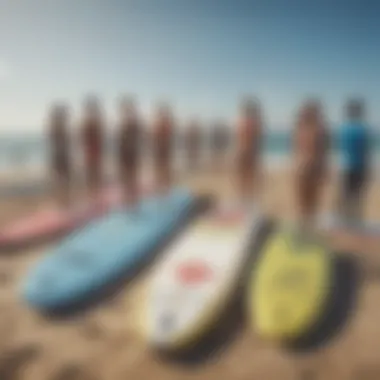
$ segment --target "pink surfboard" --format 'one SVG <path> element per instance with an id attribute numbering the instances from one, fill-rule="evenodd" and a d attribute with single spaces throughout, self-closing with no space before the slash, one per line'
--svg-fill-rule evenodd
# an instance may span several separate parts
<path id="1" fill-rule="evenodd" d="M 53 208 L 37 212 L 14 222 L 4 227 L 0 231 L 0 250 L 15 248 L 30 243 L 59 235 L 68 233 L 84 225 L 93 219 L 98 217 L 104 214 L 112 207 L 119 205 L 122 199 L 119 187 L 111 187 L 103 192 L 96 201 L 81 204 L 70 209 Z M 152 187 L 146 187 L 141 191 L 144 196 L 150 193 Z"/>

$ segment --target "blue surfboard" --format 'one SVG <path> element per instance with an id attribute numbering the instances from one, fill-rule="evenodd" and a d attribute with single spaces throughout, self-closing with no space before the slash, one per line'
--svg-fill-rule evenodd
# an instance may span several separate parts
<path id="1" fill-rule="evenodd" d="M 115 210 L 64 240 L 54 251 L 46 256 L 31 272 L 27 278 L 22 291 L 23 298 L 32 306 L 40 309 L 51 310 L 64 308 L 83 301 L 127 272 L 144 261 L 165 238 L 169 236 L 172 230 L 187 217 L 196 199 L 189 191 L 182 189 L 175 189 L 163 197 L 152 196 L 142 201 L 137 210 L 130 212 L 124 209 Z"/>

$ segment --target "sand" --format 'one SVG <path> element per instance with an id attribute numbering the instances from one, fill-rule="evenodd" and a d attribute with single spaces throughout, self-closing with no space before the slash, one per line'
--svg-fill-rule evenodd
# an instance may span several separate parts
<path id="1" fill-rule="evenodd" d="M 244 380 L 346 379 L 380 379 L 380 308 L 380 284 L 375 275 L 375 269 L 380 267 L 380 239 L 371 239 L 341 233 L 328 237 L 334 247 L 354 255 L 359 261 L 364 280 L 359 288 L 357 308 L 339 334 L 317 352 L 304 355 L 298 355 L 287 352 L 267 342 L 262 342 L 243 325 L 231 343 L 204 364 L 196 367 L 186 366 L 160 359 L 144 345 L 137 328 L 140 303 L 151 268 L 147 269 L 117 295 L 87 312 L 68 319 L 52 321 L 42 317 L 27 308 L 18 297 L 18 286 L 30 266 L 39 259 L 52 244 L 0 257 L 0 379 L 53 380 L 65 379 L 128 380 L 162 379 L 169 380 L 195 379 Z M 266 176 L 263 192 L 263 203 L 270 214 L 282 219 L 293 218 L 295 211 L 289 171 L 272 172 Z M 222 197 L 228 197 L 232 194 L 231 179 L 228 175 L 208 171 L 181 180 L 201 194 L 210 191 Z M 47 199 L 41 198 L 0 201 L 1 211 L 0 225 L 9 221 L 46 205 Z M 380 220 L 380 184 L 373 183 L 366 198 L 366 217 Z M 327 210 L 331 208 L 336 197 L 337 179 L 333 177 L 327 187 L 321 208 Z M 314 372 L 317 377 L 309 377 L 308 371 Z M 365 377 L 367 373 L 372 373 L 372 377 Z"/>

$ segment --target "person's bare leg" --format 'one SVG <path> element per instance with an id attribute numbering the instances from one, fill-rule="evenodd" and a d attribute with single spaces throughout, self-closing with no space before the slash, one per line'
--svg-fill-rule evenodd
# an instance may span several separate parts
<path id="1" fill-rule="evenodd" d="M 62 174 L 55 174 L 54 183 L 54 196 L 58 207 L 66 208 L 70 206 L 70 197 L 69 180 Z"/>
<path id="2" fill-rule="evenodd" d="M 298 180 L 298 186 L 297 184 L 298 189 L 297 193 L 298 193 L 297 199 L 299 214 L 298 224 L 301 229 L 304 230 L 308 229 L 310 222 L 310 217 L 311 209 L 310 204 L 312 203 L 310 198 L 312 196 L 309 184 L 309 179 L 306 173 L 300 172 Z"/>
<path id="3" fill-rule="evenodd" d="M 70 207 L 71 201 L 70 186 L 70 182 L 68 178 L 63 178 L 62 181 L 61 200 L 61 204 L 66 208 Z"/>
<path id="4" fill-rule="evenodd" d="M 304 184 L 304 192 L 305 190 L 304 199 L 304 204 L 303 217 L 302 221 L 307 229 L 312 231 L 315 228 L 316 218 L 319 206 L 319 202 L 322 194 L 322 184 L 318 178 L 313 173 L 312 176 L 307 179 L 307 183 Z"/>
<path id="5" fill-rule="evenodd" d="M 239 202 L 241 206 L 244 210 L 252 209 L 252 197 L 254 185 L 254 178 L 253 171 L 250 165 L 243 165 L 238 169 L 237 178 L 237 190 L 238 194 Z"/>

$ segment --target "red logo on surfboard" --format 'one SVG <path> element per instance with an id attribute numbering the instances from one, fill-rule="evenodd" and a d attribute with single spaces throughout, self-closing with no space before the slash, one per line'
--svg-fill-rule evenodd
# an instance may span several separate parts
<path id="1" fill-rule="evenodd" d="M 202 261 L 198 261 L 192 260 L 194 261 L 189 261 L 185 263 L 180 264 L 176 269 L 176 275 L 178 280 L 182 283 L 186 285 L 195 285 L 206 282 L 210 281 L 213 277 L 213 272 L 209 265 Z"/>

